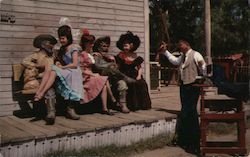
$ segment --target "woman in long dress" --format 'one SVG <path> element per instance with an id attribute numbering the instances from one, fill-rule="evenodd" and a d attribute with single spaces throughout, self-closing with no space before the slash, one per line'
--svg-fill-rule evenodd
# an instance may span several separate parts
<path id="1" fill-rule="evenodd" d="M 117 42 L 117 46 L 121 51 L 116 57 L 116 61 L 119 67 L 119 70 L 123 73 L 129 77 L 133 78 L 137 81 L 129 83 L 128 82 L 127 100 L 128 108 L 133 111 L 141 109 L 150 109 L 151 107 L 151 100 L 149 95 L 148 88 L 146 81 L 143 79 L 142 72 L 142 68 L 143 58 L 137 55 L 136 50 L 139 46 L 140 44 L 140 40 L 138 36 L 133 34 L 133 33 L 128 31 L 127 33 L 121 35 L 118 41 Z"/>
<path id="2" fill-rule="evenodd" d="M 56 92 L 57 92 L 63 97 L 66 102 L 67 106 L 67 112 L 66 117 L 77 121 L 80 117 L 75 113 L 74 109 L 74 105 L 79 102 L 83 98 L 82 87 L 82 76 L 81 71 L 79 66 L 78 49 L 72 45 L 73 41 L 70 27 L 66 25 L 63 26 L 59 27 L 58 32 L 59 39 L 62 46 L 59 51 L 55 65 L 53 65 L 50 67 L 46 67 L 46 71 L 44 75 L 41 83 L 36 93 L 34 101 L 39 101 L 43 97 L 45 92 L 55 83 Z"/>
<path id="3" fill-rule="evenodd" d="M 94 36 L 89 34 L 89 31 L 85 29 L 81 38 L 80 46 L 81 46 L 83 51 L 82 51 L 80 59 L 82 74 L 83 72 L 83 87 L 84 97 L 82 101 L 83 104 L 88 103 L 96 98 L 100 95 L 101 95 L 102 105 L 102 111 L 101 113 L 105 114 L 112 115 L 107 106 L 107 103 L 108 93 L 111 98 L 111 99 L 115 104 L 116 100 L 111 92 L 110 85 L 108 80 L 108 76 L 102 76 L 97 73 L 93 73 L 92 70 L 92 66 L 94 66 L 95 61 L 93 56 L 91 54 L 95 39 L 95 37 Z"/>

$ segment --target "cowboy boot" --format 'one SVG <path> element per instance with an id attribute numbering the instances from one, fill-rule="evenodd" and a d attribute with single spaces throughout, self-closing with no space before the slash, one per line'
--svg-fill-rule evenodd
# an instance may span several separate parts
<path id="1" fill-rule="evenodd" d="M 122 90 L 124 91 L 120 91 L 119 94 L 119 101 L 122 113 L 128 113 L 131 111 L 127 108 L 126 95 L 126 90 Z"/>
<path id="2" fill-rule="evenodd" d="M 75 113 L 74 106 L 74 101 L 68 101 L 67 104 L 67 109 L 66 118 L 68 118 L 74 120 L 79 120 L 80 118 L 80 116 Z"/>
<path id="3" fill-rule="evenodd" d="M 55 111 L 55 106 L 56 100 L 52 98 L 53 99 L 46 99 L 45 102 L 47 109 L 47 115 L 45 121 L 46 119 L 46 125 L 53 125 L 55 122 L 55 116 L 56 118 Z"/>

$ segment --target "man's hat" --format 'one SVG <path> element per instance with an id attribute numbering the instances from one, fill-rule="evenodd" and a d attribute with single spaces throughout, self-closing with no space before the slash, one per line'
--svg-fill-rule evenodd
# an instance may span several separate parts
<path id="1" fill-rule="evenodd" d="M 109 36 L 103 36 L 105 37 L 101 37 L 96 40 L 94 44 L 93 49 L 94 52 L 98 52 L 98 49 L 101 45 L 101 43 L 105 43 L 109 45 L 110 45 L 110 41 L 111 43 L 110 38 Z"/>
<path id="2" fill-rule="evenodd" d="M 51 35 L 47 34 L 42 34 L 40 35 L 39 35 L 36 37 L 35 38 L 33 41 L 33 46 L 37 48 L 41 48 L 41 45 L 43 41 L 48 41 L 53 45 L 55 45 L 57 42 L 56 38 Z"/>
<path id="3" fill-rule="evenodd" d="M 132 32 L 128 31 L 127 32 L 127 33 L 121 35 L 119 39 L 116 44 L 116 45 L 119 49 L 123 51 L 124 50 L 123 45 L 125 42 L 132 43 L 133 43 L 133 47 L 132 51 L 138 50 L 137 49 L 140 45 L 140 40 L 138 36 L 133 34 Z"/>

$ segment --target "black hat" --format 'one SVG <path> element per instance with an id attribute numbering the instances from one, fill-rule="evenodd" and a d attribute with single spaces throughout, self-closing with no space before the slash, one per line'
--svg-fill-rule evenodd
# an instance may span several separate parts
<path id="1" fill-rule="evenodd" d="M 133 43 L 133 47 L 132 51 L 138 50 L 137 49 L 140 45 L 140 40 L 138 36 L 133 34 L 132 32 L 128 31 L 127 32 L 127 33 L 121 35 L 119 39 L 116 44 L 117 47 L 121 50 L 123 50 L 123 45 L 125 42 L 132 43 Z"/>
<path id="2" fill-rule="evenodd" d="M 41 48 L 41 45 L 43 41 L 51 41 L 49 42 L 53 45 L 55 45 L 57 42 L 56 38 L 51 35 L 47 34 L 42 34 L 36 37 L 35 38 L 33 41 L 33 46 L 37 48 Z"/>
<path id="3" fill-rule="evenodd" d="M 110 41 L 111 43 L 110 38 L 109 36 L 103 36 L 105 37 L 101 37 L 96 40 L 93 47 L 93 51 L 96 52 L 98 51 L 98 49 L 101 45 L 101 43 L 105 43 L 109 45 L 110 45 Z"/>

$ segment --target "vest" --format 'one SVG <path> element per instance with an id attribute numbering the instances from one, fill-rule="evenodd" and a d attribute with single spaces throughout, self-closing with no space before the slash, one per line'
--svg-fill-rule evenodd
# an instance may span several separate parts
<path id="1" fill-rule="evenodd" d="M 186 58 L 185 64 L 182 63 L 180 66 L 180 71 L 181 79 L 184 85 L 187 84 L 189 84 L 195 82 L 196 76 L 198 76 L 198 67 L 194 59 L 194 54 L 197 52 L 193 50 L 188 54 L 188 56 Z"/>

